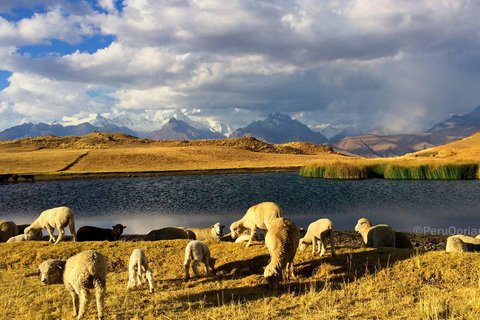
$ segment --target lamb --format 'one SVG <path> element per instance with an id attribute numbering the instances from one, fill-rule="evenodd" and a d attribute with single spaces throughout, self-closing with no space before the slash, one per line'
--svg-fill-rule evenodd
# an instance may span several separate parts
<path id="1" fill-rule="evenodd" d="M 190 277 L 189 268 L 191 262 L 192 269 L 196 277 L 200 277 L 199 276 L 198 266 L 200 262 L 204 263 L 206 270 L 206 275 L 208 276 L 212 273 L 214 273 L 214 266 L 217 258 L 212 257 L 209 249 L 207 245 L 197 240 L 193 240 L 188 243 L 185 250 L 185 257 L 184 264 L 185 278 L 187 281 Z"/>
<path id="2" fill-rule="evenodd" d="M 7 243 L 14 243 L 26 241 L 28 240 L 26 239 L 24 234 L 19 234 L 19 235 L 11 237 L 7 240 Z"/>
<path id="3" fill-rule="evenodd" d="M 18 227 L 19 235 L 24 235 L 24 231 L 28 226 L 29 228 L 30 224 L 18 224 L 17 227 Z M 43 235 L 42 230 L 39 230 L 33 238 L 29 239 L 28 240 L 32 240 L 41 241 L 43 240 Z M 23 241 L 28 241 L 25 237 Z"/>
<path id="4" fill-rule="evenodd" d="M 153 287 L 152 272 L 149 266 L 147 258 L 144 251 L 141 249 L 135 249 L 132 253 L 130 257 L 129 264 L 129 278 L 128 282 L 127 289 L 131 289 L 136 286 L 141 286 L 143 282 L 148 281 L 150 293 L 153 293 Z"/>
<path id="5" fill-rule="evenodd" d="M 395 233 L 392 228 L 387 225 L 380 225 L 372 226 L 371 221 L 365 218 L 361 218 L 355 227 L 355 231 L 361 234 L 365 243 L 366 247 L 395 247 Z"/>
<path id="6" fill-rule="evenodd" d="M 2 220 L 0 220 L 0 242 L 6 242 L 10 238 L 18 235 L 18 228 L 16 224 L 12 221 Z"/>
<path id="7" fill-rule="evenodd" d="M 304 249 L 311 244 L 313 245 L 312 251 L 312 255 L 315 256 L 315 245 L 317 245 L 317 253 L 320 253 L 321 258 L 325 253 L 327 237 L 329 237 L 331 246 L 332 256 L 336 255 L 335 254 L 334 233 L 333 227 L 333 223 L 328 219 L 320 219 L 310 224 L 304 237 L 300 239 L 299 247 L 300 251 L 306 250 Z"/>
<path id="8" fill-rule="evenodd" d="M 246 245 L 246 248 L 250 246 L 257 229 L 262 229 L 265 237 L 269 228 L 270 221 L 276 218 L 283 217 L 282 210 L 276 203 L 270 202 L 263 202 L 249 208 L 243 218 L 231 224 L 230 228 L 231 234 L 232 239 L 235 239 L 246 231 L 250 229 L 250 238 Z"/>
<path id="9" fill-rule="evenodd" d="M 39 230 L 46 229 L 50 235 L 49 242 L 53 242 L 57 245 L 63 238 L 65 233 L 64 228 L 69 224 L 70 231 L 73 237 L 73 241 L 76 242 L 76 235 L 74 219 L 73 213 L 71 209 L 67 207 L 58 207 L 43 211 L 40 215 L 29 227 L 25 228 L 24 232 L 26 239 L 30 240 L 30 239 L 34 238 Z M 53 232 L 56 227 L 59 231 L 59 235 L 57 239 L 53 236 Z"/>
<path id="10" fill-rule="evenodd" d="M 271 221 L 269 225 L 269 229 L 265 239 L 265 242 L 271 258 L 269 263 L 264 270 L 264 276 L 268 283 L 269 288 L 276 289 L 282 278 L 287 280 L 294 277 L 293 270 L 293 262 L 300 239 L 300 234 L 299 229 L 290 219 L 280 218 L 276 218 Z"/>
<path id="11" fill-rule="evenodd" d="M 447 238 L 446 245 L 446 252 L 475 252 L 480 251 L 480 240 L 478 237 L 474 238 L 469 236 L 461 235 L 455 235 Z"/>
<path id="12" fill-rule="evenodd" d="M 80 253 L 66 260 L 48 260 L 41 263 L 38 267 L 38 272 L 44 285 L 59 284 L 63 283 L 72 296 L 74 312 L 74 316 L 80 319 L 84 316 L 85 309 L 89 294 L 89 289 L 95 289 L 98 318 L 103 320 L 104 304 L 104 300 L 106 288 L 107 262 L 105 258 L 100 252 L 89 250 Z"/>
<path id="13" fill-rule="evenodd" d="M 225 228 L 225 226 L 221 225 L 222 224 L 218 222 L 213 225 L 209 228 L 187 228 L 187 230 L 193 232 L 195 235 L 195 239 L 200 241 L 211 240 L 215 240 L 219 241 L 222 238 L 223 234 L 223 228 Z"/>
<path id="14" fill-rule="evenodd" d="M 118 240 L 123 233 L 123 231 L 126 227 L 121 224 L 117 224 L 111 228 L 113 229 L 108 229 L 91 226 L 84 226 L 78 229 L 77 234 L 77 239 L 79 242 L 84 241 L 114 241 Z"/>
<path id="15" fill-rule="evenodd" d="M 171 227 L 167 227 L 162 229 L 152 230 L 148 232 L 145 238 L 146 241 L 166 240 L 181 239 L 196 239 L 195 234 L 191 231 L 186 229 L 180 228 Z"/>
<path id="16" fill-rule="evenodd" d="M 247 242 L 249 241 L 251 237 L 250 234 L 243 234 L 241 235 L 235 239 L 235 243 Z M 253 238 L 254 241 L 261 241 L 259 234 L 255 234 Z"/>

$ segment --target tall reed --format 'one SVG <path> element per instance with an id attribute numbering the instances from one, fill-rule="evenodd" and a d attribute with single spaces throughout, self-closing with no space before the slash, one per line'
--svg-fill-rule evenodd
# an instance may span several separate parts
<path id="1" fill-rule="evenodd" d="M 366 179 L 373 178 L 419 180 L 427 179 L 440 180 L 455 180 L 478 179 L 479 163 L 473 163 L 439 164 L 437 163 L 408 165 L 400 164 L 372 163 L 368 164 L 364 164 L 341 162 L 334 162 L 301 167 L 300 174 L 305 177 L 312 177 L 332 179 Z"/>

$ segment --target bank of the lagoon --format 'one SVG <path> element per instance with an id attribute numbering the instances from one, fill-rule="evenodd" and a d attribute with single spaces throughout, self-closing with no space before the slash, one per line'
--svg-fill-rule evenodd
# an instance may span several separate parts
<path id="1" fill-rule="evenodd" d="M 201 278 L 185 281 L 183 271 L 184 249 L 189 240 L 171 240 L 148 242 L 89 242 L 79 243 L 65 242 L 57 245 L 36 242 L 9 244 L 0 244 L 0 319 L 72 319 L 72 298 L 63 285 L 44 286 L 36 275 L 36 267 L 44 260 L 54 258 L 67 258 L 81 251 L 92 249 L 100 251 L 107 259 L 108 268 L 105 304 L 105 319 L 112 319 L 264 319 L 478 319 L 480 315 L 480 274 L 477 270 L 480 263 L 480 256 L 474 253 L 454 254 L 443 252 L 427 252 L 404 249 L 368 249 L 339 245 L 335 257 L 331 257 L 328 249 L 326 257 L 312 257 L 311 250 L 298 251 L 294 261 L 296 278 L 281 285 L 278 291 L 268 290 L 263 275 L 263 269 L 269 262 L 268 250 L 263 243 L 256 243 L 248 249 L 242 244 L 207 241 L 213 256 L 217 257 L 216 274 L 208 278 L 204 277 L 204 267 L 200 268 Z M 131 253 L 135 248 L 142 248 L 146 253 L 153 271 L 154 293 L 150 294 L 146 286 L 127 292 L 128 260 Z M 86 319 L 96 319 L 96 309 L 93 294 L 88 304 Z"/>
<path id="2" fill-rule="evenodd" d="M 305 177 L 335 179 L 369 179 L 373 178 L 411 180 L 456 180 L 479 179 L 479 165 L 477 162 L 443 163 L 436 162 L 426 163 L 416 163 L 401 161 L 396 162 L 392 160 L 388 161 L 363 160 L 365 161 L 333 162 L 327 162 L 319 164 L 308 165 L 301 168 L 300 175 Z"/>

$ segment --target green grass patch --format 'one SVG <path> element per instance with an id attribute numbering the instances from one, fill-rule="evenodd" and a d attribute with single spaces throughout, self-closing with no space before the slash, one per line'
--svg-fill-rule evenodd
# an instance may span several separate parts
<path id="1" fill-rule="evenodd" d="M 436 163 L 419 165 L 415 165 L 383 164 L 379 163 L 373 164 L 362 164 L 338 162 L 301 167 L 300 174 L 305 177 L 333 179 L 365 179 L 374 178 L 416 180 L 432 179 L 433 180 L 455 180 L 478 179 L 479 163 L 440 164 Z"/>

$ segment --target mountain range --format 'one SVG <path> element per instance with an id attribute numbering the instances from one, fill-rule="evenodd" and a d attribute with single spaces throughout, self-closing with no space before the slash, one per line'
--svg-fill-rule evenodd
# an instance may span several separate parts
<path id="1" fill-rule="evenodd" d="M 329 140 L 320 133 L 312 131 L 308 127 L 297 120 L 293 120 L 289 115 L 274 112 L 265 119 L 261 121 L 256 121 L 247 126 L 248 127 L 238 129 L 230 135 L 230 138 L 249 137 L 253 137 L 270 143 L 281 144 L 298 141 L 311 142 L 309 143 L 320 144 L 325 143 Z"/>
<path id="2" fill-rule="evenodd" d="M 109 119 L 98 114 L 92 114 L 82 119 L 65 117 L 60 121 L 56 121 L 51 124 L 41 123 L 37 124 L 27 123 L 9 128 L 0 133 L 0 140 L 12 140 L 21 138 L 51 135 L 58 136 L 73 135 L 77 136 L 87 134 L 94 131 L 109 132 L 119 132 L 139 137 L 160 140 L 182 140 L 215 139 L 246 137 L 253 137 L 271 143 L 280 144 L 301 141 L 328 145 L 336 151 L 349 155 L 356 155 L 364 157 L 390 157 L 399 156 L 454 141 L 472 134 L 480 130 L 480 105 L 471 112 L 463 115 L 453 115 L 448 119 L 435 125 L 425 133 L 389 135 L 385 128 L 373 128 L 369 134 L 363 134 L 356 126 L 342 127 L 327 126 L 322 129 L 329 139 L 319 132 L 313 131 L 305 125 L 286 114 L 275 112 L 263 120 L 255 121 L 245 127 L 233 131 L 228 125 L 215 121 L 195 121 L 183 113 L 180 109 L 157 112 L 151 119 L 135 114 L 122 114 Z"/>

